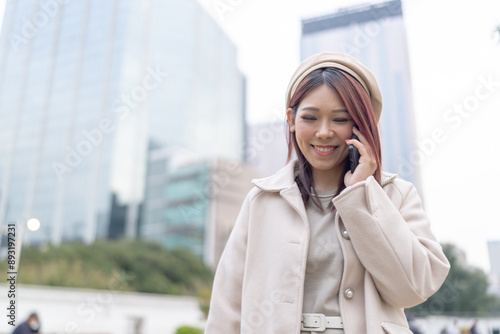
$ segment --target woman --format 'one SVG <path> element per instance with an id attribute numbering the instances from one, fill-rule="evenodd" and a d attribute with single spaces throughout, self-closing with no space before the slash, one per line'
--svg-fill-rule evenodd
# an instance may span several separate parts
<path id="1" fill-rule="evenodd" d="M 421 303 L 439 289 L 449 270 L 449 264 L 430 228 L 418 194 L 411 184 L 381 170 L 381 151 L 377 124 L 382 110 L 381 93 L 371 72 L 354 58 L 340 53 L 322 53 L 306 59 L 292 76 L 287 92 L 287 122 L 289 129 L 289 161 L 294 149 L 297 157 L 271 177 L 254 180 L 255 187 L 247 195 L 216 272 L 206 334 L 256 333 L 261 334 L 337 333 L 354 334 L 411 333 L 403 309 Z M 351 144 L 360 152 L 359 164 L 352 173 L 349 168 L 348 153 Z M 350 139 L 354 133 L 360 140 Z"/>

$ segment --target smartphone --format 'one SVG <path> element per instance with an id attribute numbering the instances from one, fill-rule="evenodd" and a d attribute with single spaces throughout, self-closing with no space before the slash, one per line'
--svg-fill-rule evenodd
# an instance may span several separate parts
<path id="1" fill-rule="evenodd" d="M 349 145 L 349 155 L 350 169 L 351 173 L 355 173 L 354 172 L 359 163 L 360 153 L 359 155 L 359 150 L 353 145 Z M 359 139 L 354 133 L 351 139 L 354 139 L 359 140 Z"/>

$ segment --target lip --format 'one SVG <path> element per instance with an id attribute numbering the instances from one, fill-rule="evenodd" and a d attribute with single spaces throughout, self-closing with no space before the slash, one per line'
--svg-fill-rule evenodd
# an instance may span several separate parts
<path id="1" fill-rule="evenodd" d="M 327 156 L 332 154 L 337 150 L 338 146 L 330 145 L 311 145 L 312 149 L 319 155 L 323 156 Z M 316 147 L 325 148 L 334 148 L 330 151 L 324 152 L 317 149 L 316 148 Z"/>

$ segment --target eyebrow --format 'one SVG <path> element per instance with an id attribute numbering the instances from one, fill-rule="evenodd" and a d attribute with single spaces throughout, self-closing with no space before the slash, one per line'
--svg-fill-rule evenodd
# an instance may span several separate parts
<path id="1" fill-rule="evenodd" d="M 304 107 L 302 108 L 301 109 L 301 110 L 312 111 L 320 111 L 319 108 L 313 107 Z M 332 110 L 332 112 L 343 112 L 348 113 L 347 109 L 336 109 Z"/>

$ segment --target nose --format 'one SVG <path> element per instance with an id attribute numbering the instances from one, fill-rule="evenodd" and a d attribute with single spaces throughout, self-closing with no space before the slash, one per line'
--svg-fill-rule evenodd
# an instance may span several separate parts
<path id="1" fill-rule="evenodd" d="M 327 121 L 321 123 L 316 133 L 316 137 L 319 139 L 325 139 L 333 137 L 334 133 L 333 129 L 331 128 L 331 124 Z"/>

